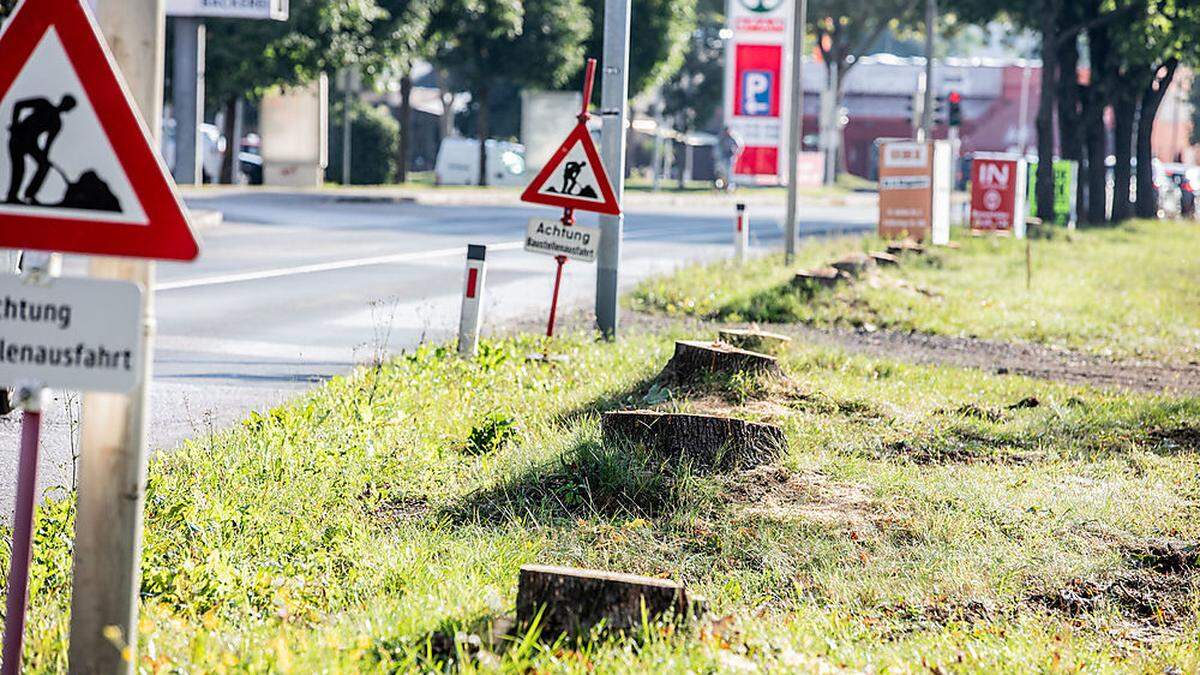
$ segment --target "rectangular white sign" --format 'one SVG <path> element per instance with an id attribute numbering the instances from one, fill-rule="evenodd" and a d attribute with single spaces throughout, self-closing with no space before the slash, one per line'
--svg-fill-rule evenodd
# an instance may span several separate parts
<path id="1" fill-rule="evenodd" d="M 525 251 L 555 256 L 563 255 L 569 258 L 586 262 L 595 262 L 600 236 L 600 229 L 577 225 L 565 226 L 559 221 L 534 218 L 529 221 L 525 243 Z"/>
<path id="2" fill-rule="evenodd" d="M 141 286 L 128 282 L 66 277 L 50 279 L 46 284 L 25 283 L 18 275 L 0 275 L 0 385 L 10 386 L 20 382 L 34 382 L 50 388 L 123 393 L 132 390 L 137 383 L 142 367 Z"/>
<path id="3" fill-rule="evenodd" d="M 228 18 L 286 20 L 289 14 L 289 0 L 167 0 L 166 12 L 168 16 Z"/>

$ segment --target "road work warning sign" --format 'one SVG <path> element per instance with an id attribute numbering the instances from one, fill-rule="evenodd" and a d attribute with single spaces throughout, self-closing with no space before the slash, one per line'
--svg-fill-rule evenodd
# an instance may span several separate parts
<path id="1" fill-rule="evenodd" d="M 129 282 L 62 277 L 47 280 L 43 283 L 30 283 L 15 275 L 0 275 L 0 385 L 11 386 L 23 381 L 53 388 L 122 393 L 132 390 L 138 382 L 142 366 L 141 287 Z"/>
<path id="2" fill-rule="evenodd" d="M 559 221 L 534 218 L 529 221 L 525 243 L 525 251 L 555 256 L 561 256 L 585 262 L 595 262 L 600 236 L 600 229 L 576 225 L 567 226 Z"/>

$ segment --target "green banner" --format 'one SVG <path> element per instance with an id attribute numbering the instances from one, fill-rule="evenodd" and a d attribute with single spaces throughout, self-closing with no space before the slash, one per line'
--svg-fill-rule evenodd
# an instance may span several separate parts
<path id="1" fill-rule="evenodd" d="M 1055 222 L 1065 225 L 1075 221 L 1077 212 L 1076 197 L 1076 183 L 1078 176 L 1078 163 L 1073 160 L 1058 159 L 1053 161 L 1054 185 L 1054 200 Z M 1028 211 L 1030 216 L 1036 216 L 1036 174 L 1038 165 L 1038 161 L 1030 161 L 1028 165 L 1029 169 L 1029 176 L 1027 190 Z"/>

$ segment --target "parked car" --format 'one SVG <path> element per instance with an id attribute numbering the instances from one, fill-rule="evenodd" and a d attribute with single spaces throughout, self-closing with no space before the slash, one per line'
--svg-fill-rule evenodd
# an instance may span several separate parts
<path id="1" fill-rule="evenodd" d="M 1175 163 L 1163 165 L 1164 170 L 1172 182 L 1179 188 L 1181 195 L 1181 202 L 1180 213 L 1182 217 L 1194 218 L 1196 214 L 1196 190 L 1200 189 L 1200 167 Z"/>
<path id="2" fill-rule="evenodd" d="M 1152 173 L 1154 182 L 1157 205 L 1157 215 L 1161 218 L 1176 218 L 1181 215 L 1182 203 L 1182 192 L 1180 188 L 1168 175 L 1163 163 L 1156 159 L 1152 163 Z M 1108 207 L 1111 212 L 1112 198 L 1115 181 L 1114 174 L 1115 158 L 1111 155 L 1106 158 L 1106 178 Z M 1129 198 L 1130 202 L 1137 203 L 1137 165 L 1135 159 L 1131 163 L 1131 176 Z"/>
<path id="3" fill-rule="evenodd" d="M 479 181 L 479 145 L 477 139 L 455 138 L 445 138 L 441 143 L 435 163 L 435 179 L 438 185 L 477 185 Z M 492 139 L 486 141 L 488 184 L 496 186 L 522 186 L 526 183 L 524 149 L 523 145 Z"/>

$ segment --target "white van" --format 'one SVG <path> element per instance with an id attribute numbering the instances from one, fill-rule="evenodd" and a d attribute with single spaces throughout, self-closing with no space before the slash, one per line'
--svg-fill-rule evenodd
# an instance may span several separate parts
<path id="1" fill-rule="evenodd" d="M 435 177 L 437 185 L 479 185 L 479 145 L 477 139 L 457 138 L 444 138 L 440 146 L 435 165 Z M 523 186 L 525 182 L 525 147 L 519 144 L 489 139 L 486 143 L 488 171 L 488 185 L 499 186 Z"/>

